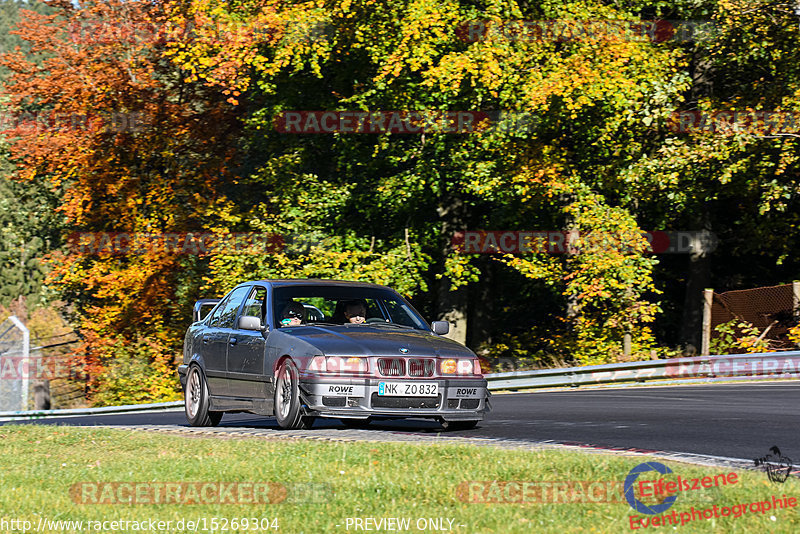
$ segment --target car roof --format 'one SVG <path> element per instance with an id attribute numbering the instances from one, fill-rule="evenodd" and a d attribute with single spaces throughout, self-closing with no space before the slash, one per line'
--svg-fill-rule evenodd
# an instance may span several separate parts
<path id="1" fill-rule="evenodd" d="M 318 279 L 272 279 L 268 280 L 257 280 L 245 283 L 258 283 L 267 284 L 276 287 L 317 285 L 327 286 L 350 287 L 366 287 L 387 289 L 391 289 L 386 286 L 364 282 L 338 280 Z"/>

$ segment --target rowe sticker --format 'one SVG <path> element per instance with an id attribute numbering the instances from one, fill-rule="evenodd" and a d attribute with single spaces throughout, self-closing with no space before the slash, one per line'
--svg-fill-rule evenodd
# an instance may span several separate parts
<path id="1" fill-rule="evenodd" d="M 325 385 L 318 388 L 316 393 L 320 395 L 338 397 L 361 397 L 365 396 L 365 387 L 362 385 L 330 385 Z"/>

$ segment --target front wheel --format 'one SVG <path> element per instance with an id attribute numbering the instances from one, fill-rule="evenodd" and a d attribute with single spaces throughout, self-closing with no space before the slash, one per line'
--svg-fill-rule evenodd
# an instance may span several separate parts
<path id="1" fill-rule="evenodd" d="M 274 405 L 275 417 L 280 427 L 286 429 L 308 429 L 313 425 L 314 417 L 302 416 L 299 394 L 299 375 L 297 369 L 291 360 L 287 360 L 280 365 L 275 390 Z"/>
<path id="2" fill-rule="evenodd" d="M 208 411 L 209 399 L 207 384 L 204 375 L 198 366 L 194 365 L 190 367 L 187 378 L 185 390 L 185 410 L 187 418 L 190 424 L 197 427 L 212 426 L 217 426 L 223 416 L 223 412 L 212 412 Z"/>

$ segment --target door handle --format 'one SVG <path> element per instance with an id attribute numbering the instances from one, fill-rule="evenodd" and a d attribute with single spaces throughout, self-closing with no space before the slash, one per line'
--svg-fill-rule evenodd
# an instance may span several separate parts
<path id="1" fill-rule="evenodd" d="M 232 346 L 236 345 L 237 343 L 237 339 L 235 338 L 230 338 L 229 340 L 229 344 Z"/>

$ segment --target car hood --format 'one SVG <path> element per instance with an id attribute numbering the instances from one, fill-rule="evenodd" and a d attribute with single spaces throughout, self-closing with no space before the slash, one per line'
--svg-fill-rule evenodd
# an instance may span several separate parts
<path id="1" fill-rule="evenodd" d="M 476 357 L 472 351 L 455 341 L 423 331 L 409 330 L 387 327 L 360 326 L 310 326 L 293 328 L 291 335 L 316 347 L 322 354 L 332 356 L 387 356 L 430 357 Z M 408 349 L 403 353 L 401 349 Z"/>

